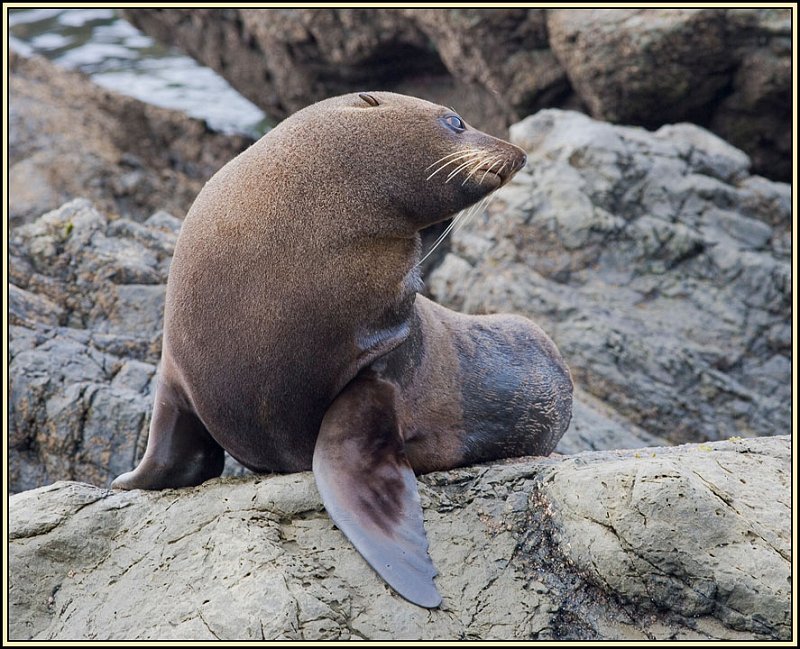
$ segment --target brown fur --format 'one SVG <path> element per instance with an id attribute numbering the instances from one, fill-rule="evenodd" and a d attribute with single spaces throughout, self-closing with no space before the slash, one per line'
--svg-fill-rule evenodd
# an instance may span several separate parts
<path id="1" fill-rule="evenodd" d="M 418 113 L 447 113 L 447 109 L 398 95 L 373 108 L 354 95 L 314 105 L 290 118 L 223 169 L 206 186 L 187 217 L 174 258 L 169 281 L 165 319 L 166 342 L 187 380 L 188 394 L 211 432 L 230 427 L 230 413 L 207 402 L 240 403 L 248 409 L 257 403 L 255 422 L 243 414 L 237 417 L 237 428 L 250 428 L 266 422 L 273 440 L 260 440 L 255 449 L 250 441 L 217 439 L 239 460 L 257 470 L 293 471 L 309 468 L 316 432 L 330 402 L 358 371 L 402 341 L 392 339 L 372 348 L 363 348 L 357 339 L 367 332 L 391 329 L 406 321 L 413 297 L 400 290 L 416 262 L 416 236 L 420 228 L 445 218 L 465 205 L 457 182 L 435 187 L 425 181 L 429 164 L 454 150 L 452 142 L 443 141 L 439 123 L 422 124 Z M 429 147 L 417 146 L 398 152 L 396 141 L 429 142 Z M 485 149 L 498 141 L 482 134 L 474 136 Z M 475 200 L 486 192 L 479 186 Z M 357 135 L 366 126 L 370 134 Z"/>
<path id="2" fill-rule="evenodd" d="M 147 452 L 137 469 L 116 479 L 113 487 L 158 488 L 196 484 L 222 471 L 223 448 L 254 471 L 299 471 L 314 468 L 326 507 L 343 515 L 337 522 L 379 572 L 405 596 L 427 607 L 438 604 L 413 474 L 514 455 L 550 452 L 570 421 L 572 387 L 569 374 L 552 342 L 531 321 L 515 316 L 470 316 L 454 313 L 419 296 L 419 230 L 450 217 L 505 183 L 526 161 L 522 149 L 470 128 L 450 128 L 451 109 L 393 93 L 350 94 L 314 104 L 290 117 L 219 171 L 201 191 L 183 224 L 168 279 L 162 364 Z M 374 521 L 371 533 L 358 521 Z M 354 452 L 336 452 L 343 443 Z"/>

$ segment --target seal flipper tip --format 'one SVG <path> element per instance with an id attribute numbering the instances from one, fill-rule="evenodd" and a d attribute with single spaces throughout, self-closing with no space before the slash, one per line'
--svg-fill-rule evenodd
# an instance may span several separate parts
<path id="1" fill-rule="evenodd" d="M 399 594 L 413 603 L 426 608 L 437 608 L 442 601 L 433 581 L 437 572 L 430 558 L 415 475 L 406 456 L 395 409 L 395 389 L 390 383 L 368 375 L 360 375 L 350 383 L 334 401 L 324 417 L 314 451 L 313 472 L 326 509 L 335 523 L 378 574 Z"/>

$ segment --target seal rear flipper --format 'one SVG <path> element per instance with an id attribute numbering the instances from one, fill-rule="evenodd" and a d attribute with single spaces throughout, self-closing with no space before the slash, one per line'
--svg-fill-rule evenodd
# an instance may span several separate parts
<path id="1" fill-rule="evenodd" d="M 156 390 L 146 452 L 135 470 L 119 475 L 111 484 L 111 488 L 156 490 L 194 486 L 220 475 L 224 468 L 224 450 L 212 437 L 197 415 L 187 410 L 183 395 L 161 377 Z"/>
<path id="2" fill-rule="evenodd" d="M 436 571 L 430 558 L 415 475 L 407 458 L 395 408 L 395 389 L 392 384 L 375 377 L 362 375 L 351 381 L 329 408 L 322 422 L 313 457 L 313 472 L 326 509 L 335 523 L 378 574 L 403 597 L 420 606 L 431 608 L 438 607 L 442 601 L 433 582 Z"/>

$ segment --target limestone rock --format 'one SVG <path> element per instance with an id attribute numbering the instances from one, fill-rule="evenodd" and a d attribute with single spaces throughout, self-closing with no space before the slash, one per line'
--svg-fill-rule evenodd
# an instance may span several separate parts
<path id="1" fill-rule="evenodd" d="M 63 69 L 39 57 L 28 58 L 12 52 L 10 56 L 9 97 L 9 217 L 12 226 L 27 222 L 73 198 L 88 197 L 103 211 L 141 221 L 161 208 L 181 218 L 206 180 L 221 166 L 251 143 L 250 138 L 212 133 L 203 121 L 190 118 L 179 112 L 157 107 L 99 88 L 80 73 Z"/>
<path id="2" fill-rule="evenodd" d="M 736 435 L 772 435 L 786 429 L 791 416 L 791 213 L 790 186 L 749 175 L 747 155 L 693 124 L 666 125 L 653 134 L 639 128 L 613 126 L 574 112 L 546 110 L 511 127 L 512 140 L 528 151 L 529 163 L 497 196 L 489 211 L 456 232 L 451 243 L 453 252 L 431 276 L 430 293 L 440 303 L 472 313 L 517 312 L 531 316 L 555 339 L 578 385 L 647 433 L 678 443 Z"/>
<path id="3" fill-rule="evenodd" d="M 563 458 L 529 458 L 421 476 L 420 487 L 432 557 L 440 572 L 436 582 L 444 597 L 443 608 L 429 612 L 400 599 L 375 575 L 324 513 L 311 474 L 213 480 L 197 488 L 156 492 L 111 492 L 84 484 L 64 482 L 11 496 L 9 517 L 10 635 L 11 640 L 455 640 L 788 640 L 791 635 L 790 439 L 777 437 L 638 451 L 589 453 Z"/>
<path id="4" fill-rule="evenodd" d="M 111 220 L 81 198 L 12 231 L 10 243 L 11 278 L 10 293 L 10 482 L 12 491 L 28 489 L 59 479 L 79 479 L 101 485 L 130 467 L 144 449 L 160 345 L 166 276 L 181 221 L 163 212 L 157 212 L 142 224 L 123 219 Z"/>
<path id="5" fill-rule="evenodd" d="M 77 199 L 25 226 L 13 229 L 10 242 L 10 401 L 9 468 L 11 492 L 31 489 L 56 480 L 75 479 L 101 485 L 135 466 L 146 445 L 157 366 L 160 356 L 165 286 L 180 221 L 163 211 L 157 212 L 142 223 L 107 217 L 85 199 Z M 242 473 L 243 468 L 228 457 L 228 473 Z"/>

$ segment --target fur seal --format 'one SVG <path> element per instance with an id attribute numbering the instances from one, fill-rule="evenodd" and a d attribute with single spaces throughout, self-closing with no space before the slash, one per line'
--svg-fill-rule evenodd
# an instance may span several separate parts
<path id="1" fill-rule="evenodd" d="M 524 150 L 472 128 L 451 110 L 416 98 L 386 92 L 340 95 L 296 112 L 220 170 L 202 189 L 183 223 L 168 278 L 162 356 L 147 449 L 137 469 L 116 478 L 112 487 L 154 489 L 196 485 L 223 472 L 224 450 L 256 472 L 292 472 L 312 469 L 328 513 L 370 564 L 399 594 L 422 607 L 440 605 L 414 474 L 507 457 L 551 453 L 571 418 L 572 386 L 569 372 L 553 342 L 532 321 L 513 315 L 471 316 L 453 312 L 419 295 L 420 229 L 448 218 L 506 183 L 527 162 Z"/>

